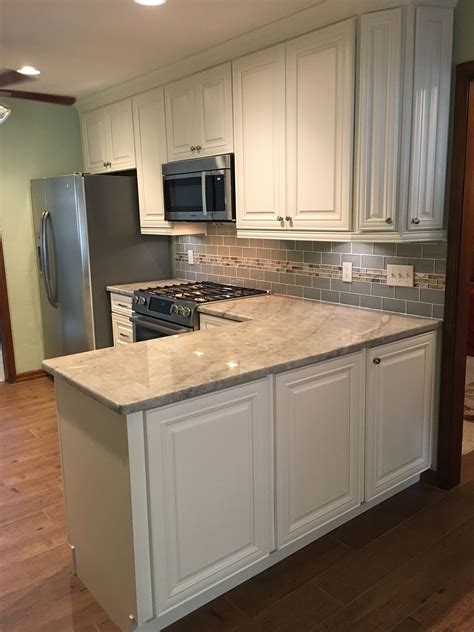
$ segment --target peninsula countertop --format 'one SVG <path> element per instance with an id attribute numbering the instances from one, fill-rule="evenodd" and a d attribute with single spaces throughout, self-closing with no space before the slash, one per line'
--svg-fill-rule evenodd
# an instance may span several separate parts
<path id="1" fill-rule="evenodd" d="M 200 307 L 201 312 L 240 321 L 238 324 L 78 354 L 44 361 L 43 369 L 57 378 L 63 379 L 106 406 L 123 415 L 162 406 L 292 369 L 438 329 L 442 325 L 440 321 L 276 295 L 261 296 L 213 303 Z"/>
<path id="2" fill-rule="evenodd" d="M 162 287 L 168 285 L 172 285 L 180 283 L 186 283 L 186 281 L 182 279 L 173 278 L 171 279 L 165 279 L 131 283 L 124 284 L 110 285 L 106 287 L 106 290 L 111 293 L 120 294 L 126 296 L 133 296 L 134 291 L 145 288 L 152 287 Z"/>

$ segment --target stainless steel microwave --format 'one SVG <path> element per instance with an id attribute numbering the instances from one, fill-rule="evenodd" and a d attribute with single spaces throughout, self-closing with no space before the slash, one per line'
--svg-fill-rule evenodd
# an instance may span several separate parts
<path id="1" fill-rule="evenodd" d="M 229 154 L 166 163 L 162 167 L 164 193 L 165 219 L 171 221 L 235 221 L 234 163 L 234 154 Z"/>

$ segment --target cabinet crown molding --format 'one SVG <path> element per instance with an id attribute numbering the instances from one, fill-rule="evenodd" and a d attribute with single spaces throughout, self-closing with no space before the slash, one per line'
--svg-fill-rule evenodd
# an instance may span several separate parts
<path id="1" fill-rule="evenodd" d="M 316 5 L 258 28 L 165 67 L 137 77 L 77 100 L 75 107 L 82 113 L 87 112 L 127 97 L 130 97 L 211 67 L 259 50 L 340 21 L 365 13 L 404 6 L 426 6 L 456 8 L 458 0 L 326 0 Z"/>

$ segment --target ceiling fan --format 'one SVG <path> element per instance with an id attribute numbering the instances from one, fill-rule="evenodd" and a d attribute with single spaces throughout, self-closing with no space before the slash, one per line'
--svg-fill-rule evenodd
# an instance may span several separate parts
<path id="1" fill-rule="evenodd" d="M 11 85 L 22 82 L 34 80 L 34 77 L 28 76 L 21 73 L 16 70 L 4 68 L 0 72 L 0 97 L 9 97 L 65 105 L 72 105 L 76 102 L 74 97 L 37 92 L 32 92 L 10 89 Z"/>

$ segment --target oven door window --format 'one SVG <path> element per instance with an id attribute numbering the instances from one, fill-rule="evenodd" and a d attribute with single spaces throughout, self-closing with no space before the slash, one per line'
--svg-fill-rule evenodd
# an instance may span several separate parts
<path id="1" fill-rule="evenodd" d="M 151 319 L 146 317 L 133 315 L 131 319 L 133 326 L 133 330 L 134 342 L 138 342 L 160 338 L 183 333 L 188 333 L 193 331 L 193 329 L 158 319 Z"/>
<path id="2" fill-rule="evenodd" d="M 195 173 L 191 174 L 185 174 L 173 176 L 164 176 L 164 186 L 165 208 L 167 213 L 172 213 L 176 220 L 180 214 L 187 215 L 190 213 L 202 214 L 203 210 L 202 179 L 201 173 Z"/>

